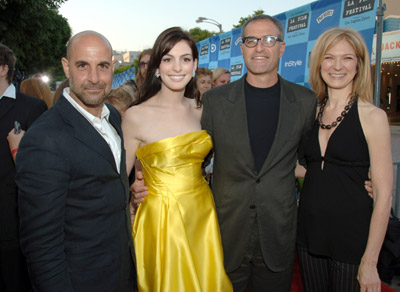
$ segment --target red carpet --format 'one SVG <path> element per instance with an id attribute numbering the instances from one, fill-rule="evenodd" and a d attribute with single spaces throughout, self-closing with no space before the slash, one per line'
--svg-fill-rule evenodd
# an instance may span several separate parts
<path id="1" fill-rule="evenodd" d="M 292 281 L 291 288 L 291 292 L 304 292 L 298 263 L 296 258 L 295 264 L 294 265 Z M 382 283 L 381 292 L 395 292 L 397 291 L 393 289 Z"/>

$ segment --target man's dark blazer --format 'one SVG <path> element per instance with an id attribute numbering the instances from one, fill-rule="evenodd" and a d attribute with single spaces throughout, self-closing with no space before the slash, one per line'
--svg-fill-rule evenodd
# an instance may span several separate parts
<path id="1" fill-rule="evenodd" d="M 26 269 L 26 264 L 20 250 L 19 239 L 19 225 L 17 205 L 17 188 L 15 182 L 15 165 L 12 157 L 7 139 L 7 135 L 14 126 L 14 121 L 19 121 L 23 130 L 27 130 L 33 123 L 47 108 L 46 104 L 40 99 L 23 94 L 17 91 L 15 99 L 4 97 L 0 100 L 0 255 L 0 279 L 0 291 L 28 291 L 30 286 L 29 280 Z"/>
<path id="2" fill-rule="evenodd" d="M 285 270 L 293 264 L 295 245 L 297 207 L 295 195 L 295 179 L 294 170 L 296 163 L 298 150 L 301 139 L 305 139 L 315 117 L 317 99 L 312 91 L 279 77 L 281 85 L 279 119 L 275 136 L 271 149 L 259 173 L 256 170 L 249 140 L 244 88 L 245 75 L 242 79 L 227 85 L 218 87 L 205 93 L 202 100 L 204 105 L 202 120 L 202 125 L 212 137 L 215 151 L 212 188 L 218 216 L 224 252 L 225 269 L 228 273 L 237 269 L 242 262 L 249 242 L 253 220 L 251 215 L 256 207 L 261 248 L 265 263 L 272 270 L 277 272 Z"/>
<path id="3" fill-rule="evenodd" d="M 17 171 L 16 180 L 19 190 L 20 233 L 22 250 L 26 257 L 34 291 L 52 292 L 57 291 L 102 291 L 106 292 L 119 291 L 133 291 L 135 278 L 130 218 L 128 205 L 129 189 L 121 128 L 121 118 L 117 111 L 110 106 L 110 122 L 121 137 L 121 155 L 120 174 L 118 173 L 113 154 L 107 142 L 85 118 L 62 96 L 58 102 L 38 120 L 27 132 L 21 142 L 16 165 Z"/>

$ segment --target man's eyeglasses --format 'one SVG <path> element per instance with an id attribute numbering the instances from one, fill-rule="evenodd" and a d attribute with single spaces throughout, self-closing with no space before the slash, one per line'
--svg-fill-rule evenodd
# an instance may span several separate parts
<path id="1" fill-rule="evenodd" d="M 282 42 L 283 40 L 276 36 L 268 36 L 268 35 L 260 38 L 252 37 L 246 37 L 242 38 L 242 41 L 245 46 L 251 48 L 256 47 L 259 41 L 261 40 L 261 43 L 266 47 L 272 47 L 275 45 L 276 41 Z"/>
<path id="2" fill-rule="evenodd" d="M 148 66 L 149 62 L 139 62 L 139 68 L 143 68 L 147 66 Z"/>

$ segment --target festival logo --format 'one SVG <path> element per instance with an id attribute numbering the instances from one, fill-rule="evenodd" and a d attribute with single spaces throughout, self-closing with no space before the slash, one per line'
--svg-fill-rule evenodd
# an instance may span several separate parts
<path id="1" fill-rule="evenodd" d="M 299 16 L 293 17 L 288 20 L 288 24 L 287 31 L 288 33 L 291 32 L 307 28 L 308 26 L 309 13 L 307 13 Z"/>
<path id="2" fill-rule="evenodd" d="M 215 53 L 217 49 L 217 47 L 215 43 L 214 43 L 212 44 L 211 45 L 211 53 Z"/>
<path id="3" fill-rule="evenodd" d="M 221 51 L 225 50 L 230 49 L 231 45 L 231 39 L 230 37 L 228 38 L 222 39 L 220 43 L 220 51 Z"/>
<path id="4" fill-rule="evenodd" d="M 230 70 L 232 78 L 233 77 L 238 76 L 242 76 L 243 66 L 243 64 L 234 64 L 236 65 L 231 65 L 231 70 Z"/>
<path id="5" fill-rule="evenodd" d="M 208 53 L 209 48 L 209 44 L 202 46 L 200 52 L 200 56 L 207 55 Z"/>
<path id="6" fill-rule="evenodd" d="M 333 9 L 330 9 L 326 11 L 321 14 L 316 20 L 319 25 L 324 19 L 333 15 L 334 11 Z"/>
<path id="7" fill-rule="evenodd" d="M 343 13 L 343 18 L 349 17 L 360 14 L 370 11 L 374 9 L 374 0 L 346 0 L 345 3 Z"/>

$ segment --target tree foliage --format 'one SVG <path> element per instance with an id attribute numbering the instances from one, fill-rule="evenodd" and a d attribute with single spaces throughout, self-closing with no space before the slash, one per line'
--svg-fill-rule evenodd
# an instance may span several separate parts
<path id="1" fill-rule="evenodd" d="M 209 30 L 204 30 L 198 27 L 197 27 L 190 29 L 189 32 L 193 37 L 196 43 L 200 41 L 208 38 L 215 34 L 217 34 L 216 33 L 208 31 Z"/>
<path id="2" fill-rule="evenodd" d="M 233 28 L 238 28 L 243 26 L 246 21 L 253 17 L 257 15 L 264 14 L 264 11 L 260 9 L 255 11 L 254 12 L 252 15 L 248 15 L 247 17 L 241 17 L 237 25 L 233 25 Z"/>
<path id="3" fill-rule="evenodd" d="M 6 45 L 12 49 L 17 59 L 17 67 L 26 75 L 30 75 L 39 72 L 45 72 L 51 75 L 55 79 L 64 79 L 64 76 L 60 60 L 65 54 L 66 44 L 71 35 L 71 29 L 66 19 L 58 13 L 58 9 L 65 0 L 9 0 L 5 1 L 0 1 L 0 42 Z"/>

